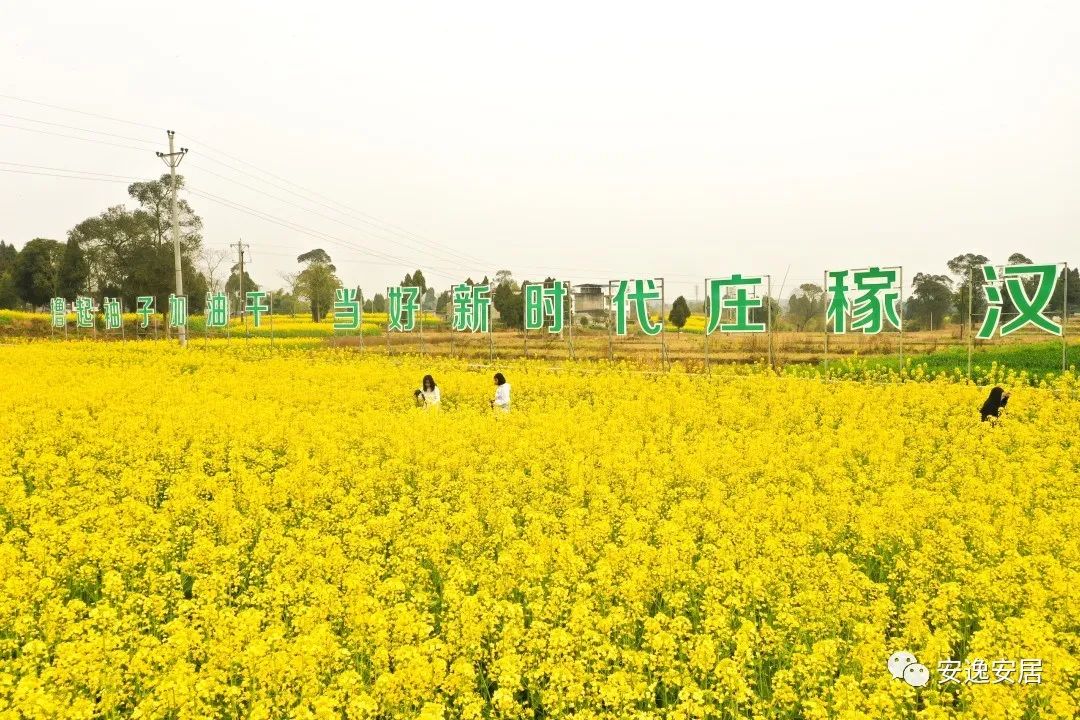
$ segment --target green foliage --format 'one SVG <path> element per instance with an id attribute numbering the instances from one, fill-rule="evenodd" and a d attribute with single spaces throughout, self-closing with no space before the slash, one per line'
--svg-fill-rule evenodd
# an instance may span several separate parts
<path id="1" fill-rule="evenodd" d="M 35 306 L 46 306 L 57 291 L 60 265 L 64 246 L 56 240 L 36 238 L 27 243 L 19 253 L 14 270 L 14 286 L 21 299 Z"/>
<path id="2" fill-rule="evenodd" d="M 684 296 L 679 295 L 675 300 L 669 313 L 668 319 L 671 324 L 680 329 L 684 327 L 691 314 L 689 306 Z"/>
<path id="3" fill-rule="evenodd" d="M 522 328 L 524 324 L 524 300 L 523 293 L 515 290 L 510 280 L 505 280 L 497 286 L 492 296 L 492 304 L 499 313 L 500 320 L 505 327 L 512 328 Z"/>
<path id="4" fill-rule="evenodd" d="M 912 295 L 905 307 L 905 320 L 908 321 L 905 326 L 909 329 L 930 329 L 934 323 L 939 327 L 943 324 L 946 316 L 952 315 L 955 308 L 955 295 L 951 279 L 946 275 L 934 275 L 926 273 L 919 273 L 914 276 Z"/>
<path id="5" fill-rule="evenodd" d="M 336 269 L 327 253 L 321 249 L 315 249 L 298 256 L 298 262 L 306 263 L 306 267 L 297 274 L 294 285 L 297 296 L 308 301 L 313 321 L 319 322 L 333 310 L 336 289 L 342 285 L 335 273 Z"/>
<path id="6" fill-rule="evenodd" d="M 801 332 L 813 325 L 813 321 L 822 318 L 824 311 L 824 292 L 821 286 L 811 283 L 801 284 L 797 291 L 793 292 L 789 299 L 788 308 L 788 318 L 794 328 Z"/>

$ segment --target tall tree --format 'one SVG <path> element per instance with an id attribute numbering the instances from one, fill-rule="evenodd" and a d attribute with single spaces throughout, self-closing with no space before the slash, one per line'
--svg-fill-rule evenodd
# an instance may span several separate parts
<path id="1" fill-rule="evenodd" d="M 62 243 L 51 239 L 36 238 L 26 243 L 19 253 L 14 270 L 14 286 L 22 300 L 36 307 L 47 305 L 52 297 L 57 295 L 59 284 L 59 271 L 64 247 Z"/>
<path id="2" fill-rule="evenodd" d="M 89 273 L 88 261 L 80 245 L 78 236 L 71 236 L 66 242 L 59 270 L 58 285 L 58 295 L 73 298 L 86 292 Z"/>
<path id="3" fill-rule="evenodd" d="M 954 316 L 955 306 L 955 294 L 952 279 L 943 274 L 937 275 L 926 273 L 916 273 L 912 283 L 912 294 L 905 306 L 905 318 L 913 328 L 924 329 L 931 329 L 935 326 L 942 327 L 947 317 Z"/>
<path id="4" fill-rule="evenodd" d="M 824 312 L 824 292 L 821 286 L 813 283 L 803 283 L 790 297 L 788 303 L 788 316 L 797 331 L 804 331 L 816 318 L 820 318 Z"/>
<path id="5" fill-rule="evenodd" d="M 436 306 L 436 294 L 434 289 L 430 287 L 427 287 L 423 295 L 421 305 L 422 311 L 427 312 L 435 310 Z"/>
<path id="6" fill-rule="evenodd" d="M 511 280 L 505 280 L 497 286 L 492 296 L 492 304 L 498 312 L 501 321 L 507 328 L 521 328 L 524 324 L 524 300 L 521 291 L 515 292 Z"/>
<path id="7" fill-rule="evenodd" d="M 209 292 L 222 292 L 224 288 L 221 267 L 229 256 L 228 252 L 221 248 L 203 247 L 198 256 L 199 271 L 205 276 Z"/>
<path id="8" fill-rule="evenodd" d="M 14 246 L 0 240 L 0 309 L 13 309 L 18 307 L 20 303 L 19 295 L 15 285 L 15 268 L 18 258 L 18 252 Z"/>
<path id="9" fill-rule="evenodd" d="M 414 285 L 413 276 L 407 273 L 404 278 L 401 284 L 402 287 L 409 287 Z"/>
<path id="10" fill-rule="evenodd" d="M 377 313 L 382 313 L 387 311 L 387 307 L 386 298 L 380 293 L 376 293 L 372 299 L 372 312 Z"/>
<path id="11" fill-rule="evenodd" d="M 99 215 L 82 221 L 68 233 L 69 241 L 76 240 L 86 255 L 88 266 L 88 291 L 95 296 L 116 295 L 123 297 L 126 307 L 134 307 L 136 295 L 152 295 L 156 297 L 158 310 L 167 310 L 167 297 L 175 288 L 175 271 L 170 212 L 171 180 L 166 173 L 160 179 L 130 184 L 127 194 L 139 204 L 135 210 L 129 211 L 122 205 L 111 207 Z M 206 281 L 200 278 L 195 266 L 196 256 L 201 246 L 202 221 L 193 211 L 186 199 L 181 198 L 177 201 L 180 234 L 181 268 L 186 293 L 193 310 L 201 307 Z M 185 180 L 179 175 L 176 182 L 181 189 Z"/>
<path id="12" fill-rule="evenodd" d="M 232 294 L 241 292 L 241 287 L 243 293 L 260 290 L 259 286 L 245 269 L 243 273 L 243 282 L 241 286 L 241 280 L 239 263 L 233 265 L 230 271 L 230 275 L 226 282 L 224 287 L 226 293 Z M 244 296 L 240 296 L 240 301 L 242 304 L 245 300 Z"/>
<path id="13" fill-rule="evenodd" d="M 334 301 L 336 288 L 341 287 L 341 282 L 336 275 L 336 269 L 327 253 L 319 247 L 297 257 L 298 261 L 306 266 L 297 275 L 297 287 L 298 295 L 310 304 L 313 321 L 320 322 L 331 311 Z"/>
<path id="14" fill-rule="evenodd" d="M 955 257 L 947 262 L 948 269 L 956 278 L 954 296 L 954 303 L 957 317 L 961 319 L 961 336 L 965 332 L 969 314 L 969 295 L 970 293 L 971 318 L 980 318 L 985 315 L 986 305 L 985 294 L 980 291 L 983 281 L 982 267 L 990 261 L 987 257 L 980 254 L 967 253 Z M 976 291 L 969 293 L 969 288 Z"/>
<path id="15" fill-rule="evenodd" d="M 417 269 L 412 276 L 412 282 L 411 284 L 420 288 L 422 294 L 426 293 L 428 289 L 425 277 L 420 269 Z"/>
<path id="16" fill-rule="evenodd" d="M 673 302 L 668 318 L 669 322 L 677 328 L 682 329 L 685 325 L 687 320 L 691 314 L 689 306 L 684 296 L 679 295 Z"/>

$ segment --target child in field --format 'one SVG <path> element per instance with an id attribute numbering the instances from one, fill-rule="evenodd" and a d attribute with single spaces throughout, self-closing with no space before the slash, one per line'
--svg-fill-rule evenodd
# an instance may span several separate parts
<path id="1" fill-rule="evenodd" d="M 1004 391 L 1002 387 L 996 386 L 991 390 L 987 399 L 984 403 L 981 409 L 981 417 L 982 421 L 987 421 L 990 417 L 998 418 L 1000 410 L 1006 406 L 1009 398 L 1009 393 Z"/>
<path id="2" fill-rule="evenodd" d="M 506 380 L 502 372 L 494 374 L 495 396 L 491 401 L 492 408 L 500 410 L 504 412 L 508 412 L 510 407 L 510 385 Z"/>

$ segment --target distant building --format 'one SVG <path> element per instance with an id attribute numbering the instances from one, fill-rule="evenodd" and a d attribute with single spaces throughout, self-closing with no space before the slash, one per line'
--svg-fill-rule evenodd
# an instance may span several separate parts
<path id="1" fill-rule="evenodd" d="M 573 291 L 575 322 L 579 324 L 585 324 L 584 318 L 588 318 L 587 322 L 593 324 L 605 324 L 608 318 L 609 306 L 606 286 L 597 284 L 586 283 L 574 286 Z"/>

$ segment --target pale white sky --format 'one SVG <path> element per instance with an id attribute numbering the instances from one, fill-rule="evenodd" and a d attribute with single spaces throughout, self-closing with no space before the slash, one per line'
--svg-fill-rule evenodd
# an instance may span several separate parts
<path id="1" fill-rule="evenodd" d="M 1080 2 L 1068 1 L 659 3 L 353 2 L 256 3 L 0 2 L 0 94 L 141 122 L 131 126 L 0 97 L 0 168 L 44 173 L 27 165 L 153 178 L 165 169 L 151 150 L 164 148 L 167 127 L 192 151 L 181 167 L 192 187 L 344 241 L 314 238 L 201 198 L 189 198 L 204 219 L 206 244 L 222 248 L 241 237 L 253 247 L 252 276 L 276 288 L 298 253 L 321 246 L 332 255 L 346 284 L 361 284 L 369 294 L 420 266 L 435 287 L 509 267 L 518 279 L 554 275 L 578 282 L 665 275 L 673 295 L 692 295 L 706 274 L 772 273 L 775 287 L 790 266 L 785 296 L 800 282 L 820 280 L 823 269 L 903 264 L 908 279 L 918 271 L 944 272 L 947 258 L 971 250 L 1001 261 L 1018 250 L 1038 261 L 1080 263 Z M 125 184 L 0 172 L 0 237 L 19 246 L 35 235 L 63 239 L 72 225 L 126 199 Z M 284 192 L 300 189 L 223 156 L 223 152 L 351 208 L 343 215 Z M 12 125 L 147 148 L 141 151 L 13 129 Z M 314 214 L 210 174 L 223 175 L 341 221 Z M 122 135 L 122 139 L 46 125 L 14 116 Z M 375 229 L 357 210 L 408 231 Z"/>

